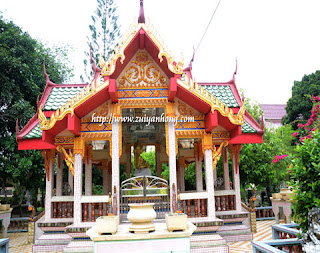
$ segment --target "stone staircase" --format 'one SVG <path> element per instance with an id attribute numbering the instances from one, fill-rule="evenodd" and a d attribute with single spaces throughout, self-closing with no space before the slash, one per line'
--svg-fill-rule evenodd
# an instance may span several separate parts
<path id="1" fill-rule="evenodd" d="M 86 235 L 86 231 L 91 228 L 94 224 L 95 223 L 88 223 L 88 224 L 80 226 L 71 225 L 67 227 L 66 228 L 66 232 L 72 239 L 68 244 L 63 250 L 63 252 L 74 252 L 89 253 L 93 253 L 94 251 L 94 244 L 92 240 Z"/>
<path id="2" fill-rule="evenodd" d="M 222 212 L 224 213 L 218 212 L 217 211 L 216 216 L 224 221 L 224 225 L 220 227 L 217 231 L 217 232 L 227 243 L 229 242 L 242 241 L 248 241 L 253 239 L 253 235 L 251 231 L 249 221 L 250 217 L 248 212 L 242 211 L 244 212 L 237 213 L 230 211 L 232 212 Z"/>
<path id="3" fill-rule="evenodd" d="M 40 222 L 42 223 L 38 223 L 38 227 L 44 232 L 35 242 L 32 247 L 32 251 L 35 252 L 52 252 L 63 251 L 64 248 L 70 243 L 72 239 L 71 236 L 66 233 L 65 232 L 65 228 L 71 224 L 72 223 L 66 222 L 61 222 L 57 223 L 53 222 Z"/>
<path id="4" fill-rule="evenodd" d="M 190 240 L 191 252 L 198 253 L 207 252 L 211 252 L 215 253 L 216 252 L 227 253 L 229 252 L 227 243 L 226 242 L 217 232 L 220 227 L 224 225 L 222 220 L 215 220 L 217 221 L 203 222 L 193 222 L 193 224 L 197 227 L 195 232 L 194 232 L 190 238 Z"/>

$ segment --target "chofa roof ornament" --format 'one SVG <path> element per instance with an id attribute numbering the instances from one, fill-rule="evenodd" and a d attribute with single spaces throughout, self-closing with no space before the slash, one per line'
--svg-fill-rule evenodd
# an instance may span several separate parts
<path id="1" fill-rule="evenodd" d="M 144 8 L 143 4 L 143 0 L 140 0 L 140 10 L 138 19 L 138 23 L 145 23 Z"/>

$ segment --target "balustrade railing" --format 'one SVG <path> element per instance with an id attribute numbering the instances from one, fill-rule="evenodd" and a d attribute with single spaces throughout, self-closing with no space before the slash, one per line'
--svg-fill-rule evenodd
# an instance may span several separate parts
<path id="1" fill-rule="evenodd" d="M 259 220 L 275 219 L 274 214 L 272 210 L 272 206 L 268 206 L 264 207 L 256 207 L 256 219 Z"/>
<path id="2" fill-rule="evenodd" d="M 215 210 L 218 211 L 229 211 L 234 210 L 236 209 L 235 200 L 235 191 L 233 190 L 224 190 L 220 191 L 215 191 Z"/>
<path id="3" fill-rule="evenodd" d="M 298 238 L 301 233 L 301 231 L 297 229 L 300 226 L 297 224 L 278 224 L 276 225 L 272 225 L 272 233 L 273 239 L 283 239 Z"/>
<path id="4" fill-rule="evenodd" d="M 53 197 L 52 198 L 52 218 L 73 218 L 73 196 L 55 196 Z"/>
<path id="5" fill-rule="evenodd" d="M 28 227 L 29 217 L 21 217 L 19 218 L 12 218 L 10 219 L 10 223 L 8 227 L 8 233 L 19 232 L 26 232 L 28 231 Z"/>
<path id="6" fill-rule="evenodd" d="M 107 195 L 101 195 L 97 196 L 83 196 L 81 197 L 82 211 L 82 221 L 85 222 L 95 222 L 98 217 L 103 216 L 107 216 L 108 214 L 108 204 L 109 196 Z"/>
<path id="7" fill-rule="evenodd" d="M 253 253 L 279 253 L 283 252 L 298 253 L 302 253 L 302 240 L 294 238 L 294 239 L 273 240 L 264 242 L 262 241 L 252 241 L 252 243 Z"/>
<path id="8" fill-rule="evenodd" d="M 257 253 L 276 252 L 278 253 L 283 252 L 298 253 L 302 253 L 302 241 L 299 237 L 301 231 L 297 229 L 298 225 L 296 224 L 278 224 L 272 226 L 272 232 L 273 240 L 269 241 L 252 241 L 253 253 Z"/>
<path id="9" fill-rule="evenodd" d="M 182 212 L 188 215 L 188 218 L 206 217 L 207 215 L 207 193 L 205 192 L 193 192 L 191 193 L 180 193 L 181 204 L 182 208 Z"/>

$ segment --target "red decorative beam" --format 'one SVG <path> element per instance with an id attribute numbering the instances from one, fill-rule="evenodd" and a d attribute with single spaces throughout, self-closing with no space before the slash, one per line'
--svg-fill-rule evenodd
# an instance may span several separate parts
<path id="1" fill-rule="evenodd" d="M 114 79 L 109 79 L 109 93 L 111 100 L 113 103 L 117 103 L 118 101 L 118 97 L 116 84 L 116 80 Z"/>
<path id="2" fill-rule="evenodd" d="M 139 32 L 139 47 L 141 50 L 145 48 L 145 31 L 141 29 Z"/>
<path id="3" fill-rule="evenodd" d="M 241 126 L 236 126 L 232 131 L 231 129 L 230 136 L 230 141 L 234 138 L 241 135 L 242 133 Z"/>
<path id="4" fill-rule="evenodd" d="M 76 136 L 79 136 L 81 133 L 81 122 L 79 117 L 75 114 L 72 117 L 71 114 L 68 114 L 68 118 L 67 129 Z"/>
<path id="5" fill-rule="evenodd" d="M 42 139 L 24 139 L 18 141 L 18 150 L 36 150 L 51 149 L 55 149 L 56 147 L 56 146 L 42 141 Z"/>
<path id="6" fill-rule="evenodd" d="M 50 134 L 46 131 L 42 131 L 42 141 L 52 145 L 54 145 L 54 136 Z"/>
<path id="7" fill-rule="evenodd" d="M 229 144 L 238 144 L 255 143 L 263 143 L 263 134 L 251 133 L 242 133 L 242 134 L 235 137 L 231 140 L 230 139 Z"/>
<path id="8" fill-rule="evenodd" d="M 205 131 L 208 133 L 212 132 L 215 128 L 219 125 L 218 114 L 217 112 L 213 113 L 211 111 L 206 115 L 205 120 Z"/>
<path id="9" fill-rule="evenodd" d="M 174 99 L 176 95 L 177 91 L 177 81 L 178 75 L 173 76 L 175 77 L 170 78 L 169 88 L 168 93 L 169 93 L 168 96 L 168 101 L 170 102 L 174 102 Z"/>

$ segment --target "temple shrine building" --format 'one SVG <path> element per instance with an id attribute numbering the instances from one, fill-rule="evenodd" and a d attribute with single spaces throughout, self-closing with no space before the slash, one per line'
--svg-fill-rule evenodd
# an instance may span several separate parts
<path id="1" fill-rule="evenodd" d="M 221 226 L 229 220 L 236 219 L 239 223 L 250 221 L 250 215 L 241 205 L 239 169 L 239 157 L 242 143 L 263 143 L 263 125 L 259 125 L 245 109 L 244 102 L 239 94 L 235 81 L 236 70 L 230 81 L 222 83 L 198 83 L 193 80 L 191 63 L 187 68 L 183 68 L 183 63 L 174 59 L 152 26 L 140 15 L 138 22 L 134 23 L 122 39 L 109 59 L 99 58 L 99 68 L 93 60 L 94 77 L 90 84 L 56 84 L 51 82 L 46 72 L 46 86 L 38 105 L 38 111 L 21 131 L 17 133 L 18 150 L 40 150 L 43 154 L 46 173 L 46 188 L 44 224 L 63 224 L 76 227 L 90 226 L 98 216 L 104 215 L 108 212 L 109 192 L 111 192 L 114 215 L 121 215 L 121 221 L 126 221 L 127 203 L 142 201 L 156 202 L 157 219 L 162 219 L 161 212 L 176 211 L 177 197 L 181 200 L 182 210 L 195 223 Z M 144 162 L 137 149 L 146 146 L 155 146 L 156 174 L 151 175 L 146 165 L 139 167 Z M 103 195 L 92 195 L 92 166 L 96 166 L 103 172 Z M 191 163 L 195 163 L 196 191 L 185 191 L 185 167 Z M 220 158 L 222 162 L 223 177 L 217 177 L 216 166 Z M 127 181 L 120 181 L 120 166 L 125 166 Z M 169 167 L 169 181 L 165 180 L 162 175 L 164 164 Z M 136 169 L 135 176 L 131 177 L 133 158 Z M 63 181 L 63 172 L 68 169 L 68 181 Z M 150 122 L 136 121 L 146 117 Z M 62 190 L 65 184 L 68 188 L 68 193 Z M 152 193 L 152 188 L 159 189 Z"/>

